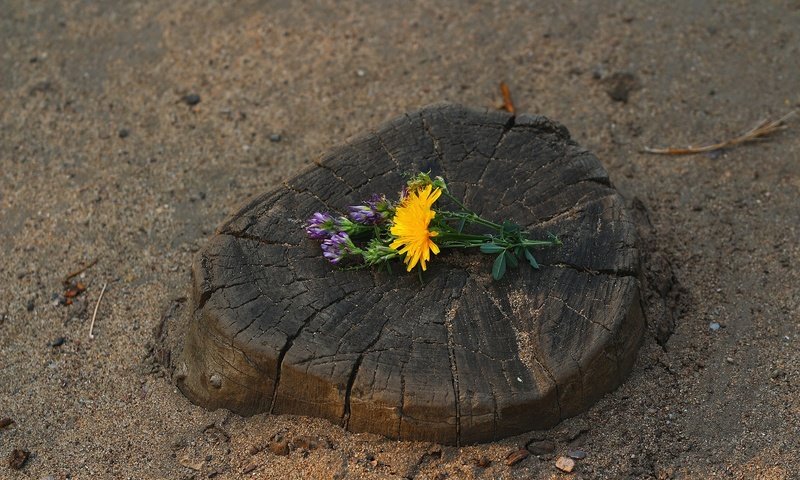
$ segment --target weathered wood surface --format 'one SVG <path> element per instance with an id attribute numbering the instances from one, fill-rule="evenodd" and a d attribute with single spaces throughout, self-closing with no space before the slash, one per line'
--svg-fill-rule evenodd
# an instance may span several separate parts
<path id="1" fill-rule="evenodd" d="M 179 367 L 179 388 L 195 403 L 211 408 L 226 408 L 244 415 L 265 412 L 323 417 L 350 430 L 379 433 L 392 438 L 462 444 L 490 441 L 529 430 L 545 428 L 580 412 L 621 383 L 631 368 L 644 328 L 637 277 L 639 265 L 635 228 L 621 200 L 595 156 L 573 142 L 565 128 L 543 117 L 438 105 L 407 114 L 327 154 L 317 165 L 251 202 L 224 224 L 197 256 L 193 268 L 194 310 Z M 318 244 L 305 238 L 303 223 L 316 210 L 342 211 L 375 193 L 395 194 L 404 182 L 402 173 L 422 170 L 444 176 L 456 196 L 464 198 L 466 205 L 493 219 L 511 218 L 539 238 L 552 231 L 564 241 L 562 248 L 537 251 L 542 269 L 517 268 L 496 283 L 490 276 L 492 257 L 476 253 L 444 252 L 431 260 L 422 286 L 415 274 L 336 270 L 322 258 Z"/>

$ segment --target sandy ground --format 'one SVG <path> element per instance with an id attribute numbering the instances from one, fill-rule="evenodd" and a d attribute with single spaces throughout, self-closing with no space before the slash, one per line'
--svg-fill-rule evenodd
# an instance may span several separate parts
<path id="1" fill-rule="evenodd" d="M 0 413 L 15 422 L 0 430 L 0 478 L 529 478 L 800 478 L 800 118 L 768 141 L 709 155 L 664 158 L 638 153 L 643 145 L 682 145 L 718 140 L 747 128 L 760 119 L 800 108 L 800 8 L 796 2 L 536 2 L 445 2 L 413 8 L 402 2 L 226 2 L 224 9 L 207 2 L 0 2 Z M 649 336 L 629 380 L 587 412 L 548 431 L 531 433 L 492 444 L 459 448 L 389 441 L 372 435 L 353 435 L 321 420 L 291 417 L 239 417 L 224 411 L 209 412 L 190 404 L 148 358 L 154 328 L 188 291 L 191 257 L 217 225 L 243 201 L 274 186 L 344 139 L 410 109 L 443 100 L 486 108 L 498 105 L 500 80 L 509 82 L 518 110 L 548 115 L 567 125 L 576 140 L 596 152 L 623 193 L 646 204 L 660 244 L 675 264 L 684 295 L 674 334 L 663 348 Z M 69 307 L 59 303 L 65 275 L 96 259 L 98 263 L 75 278 L 88 287 Z M 299 445 L 303 435 L 326 438 L 318 449 L 296 448 L 287 457 L 264 450 L 276 434 Z M 507 467 L 505 456 L 534 439 L 551 440 L 556 449 Z M 575 447 L 588 453 L 569 476 L 555 469 L 555 459 Z M 17 447 L 31 453 L 21 470 L 11 470 L 4 459 Z M 90 320 L 103 284 L 108 285 L 98 311 L 93 340 L 88 338 Z M 620 77 L 633 87 L 608 95 Z M 200 95 L 194 107 L 181 99 L 188 94 Z"/>

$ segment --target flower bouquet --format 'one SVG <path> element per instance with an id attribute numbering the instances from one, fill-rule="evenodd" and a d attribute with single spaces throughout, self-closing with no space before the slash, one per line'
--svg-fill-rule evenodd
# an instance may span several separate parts
<path id="1" fill-rule="evenodd" d="M 495 280 L 501 279 L 509 266 L 516 267 L 523 258 L 535 269 L 540 268 L 531 250 L 538 248 L 560 246 L 560 240 L 552 233 L 547 240 L 529 240 L 519 225 L 507 220 L 502 223 L 495 223 L 473 212 L 451 194 L 444 179 L 440 177 L 431 178 L 429 173 L 418 173 L 409 179 L 397 202 L 389 201 L 385 195 L 375 195 L 361 205 L 349 206 L 348 216 L 335 216 L 327 212 L 316 212 L 305 224 L 306 234 L 312 239 L 321 241 L 323 256 L 334 265 L 348 265 L 352 268 L 361 268 L 383 264 L 388 268 L 391 260 L 402 258 L 408 272 L 418 265 L 420 273 L 426 270 L 432 254 L 437 256 L 443 248 L 476 248 L 485 254 L 496 255 L 491 273 Z M 457 210 L 446 210 L 433 206 L 442 195 L 454 203 Z M 466 233 L 465 228 L 478 224 L 492 233 Z"/>

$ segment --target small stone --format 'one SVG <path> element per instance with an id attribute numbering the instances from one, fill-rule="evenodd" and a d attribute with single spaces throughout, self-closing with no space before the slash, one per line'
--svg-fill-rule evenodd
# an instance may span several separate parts
<path id="1" fill-rule="evenodd" d="M 208 462 L 210 462 L 213 458 L 213 456 L 212 455 L 208 455 L 205 457 L 205 461 Z"/>
<path id="2" fill-rule="evenodd" d="M 14 422 L 11 418 L 5 417 L 1 419 L 0 420 L 0 429 L 6 428 L 7 427 L 16 422 Z"/>
<path id="3" fill-rule="evenodd" d="M 252 456 L 257 454 L 263 450 L 263 447 L 258 445 L 252 445 L 248 450 L 248 454 Z"/>
<path id="4" fill-rule="evenodd" d="M 32 312 L 34 310 L 35 306 L 34 300 L 33 299 L 29 299 L 26 305 L 26 309 L 28 312 Z"/>
<path id="5" fill-rule="evenodd" d="M 11 469 L 18 470 L 22 469 L 27 461 L 30 454 L 28 451 L 21 449 L 14 449 L 9 455 L 8 460 L 8 464 Z"/>
<path id="6" fill-rule="evenodd" d="M 181 381 L 185 380 L 188 375 L 188 368 L 184 362 L 180 362 L 176 368 L 173 374 L 173 378 L 177 381 Z"/>
<path id="7" fill-rule="evenodd" d="M 118 131 L 118 134 L 119 138 L 123 139 L 128 137 L 130 135 L 130 131 L 127 129 L 123 128 Z"/>
<path id="8" fill-rule="evenodd" d="M 481 468 L 487 468 L 491 465 L 492 461 L 486 456 L 484 455 L 474 460 L 476 465 L 477 466 Z"/>
<path id="9" fill-rule="evenodd" d="M 273 142 L 279 142 L 282 140 L 282 136 L 279 134 L 271 134 L 269 138 L 270 141 Z"/>
<path id="10" fill-rule="evenodd" d="M 505 462 L 507 466 L 512 466 L 526 459 L 531 453 L 526 449 L 520 449 L 510 452 L 506 457 Z"/>
<path id="11" fill-rule="evenodd" d="M 575 450 L 569 450 L 568 455 L 569 457 L 573 459 L 580 460 L 586 458 L 587 455 L 585 451 L 577 449 L 573 449 Z"/>
<path id="12" fill-rule="evenodd" d="M 190 106 L 194 106 L 200 103 L 201 99 L 201 98 L 198 94 L 194 93 L 190 93 L 182 97 L 182 101 L 188 105 Z"/>
<path id="13" fill-rule="evenodd" d="M 727 357 L 726 360 L 726 362 L 732 364 L 734 363 L 734 359 L 731 357 Z"/>
<path id="14" fill-rule="evenodd" d="M 209 382 L 213 387 L 218 389 L 221 388 L 222 383 L 222 379 L 220 375 L 217 373 L 215 373 L 210 376 Z"/>
<path id="15" fill-rule="evenodd" d="M 542 455 L 551 453 L 555 451 L 556 447 L 555 443 L 549 440 L 544 440 L 540 441 L 535 441 L 528 444 L 527 448 L 532 454 L 537 455 Z"/>
<path id="16" fill-rule="evenodd" d="M 567 473 L 571 473 L 574 469 L 575 465 L 575 461 L 572 459 L 567 457 L 561 456 L 556 461 L 555 465 L 558 469 Z"/>
<path id="17" fill-rule="evenodd" d="M 709 329 L 712 331 L 718 331 L 720 328 L 721 327 L 719 323 L 717 322 L 712 322 L 710 323 L 709 324 Z"/>
<path id="18" fill-rule="evenodd" d="M 270 452 L 276 455 L 283 456 L 287 456 L 289 453 L 289 445 L 287 441 L 282 439 L 281 439 L 270 442 L 268 448 Z"/>
<path id="19" fill-rule="evenodd" d="M 252 463 L 248 465 L 242 470 L 242 474 L 247 474 L 252 472 L 258 468 L 258 464 Z"/>
<path id="20" fill-rule="evenodd" d="M 50 346 L 53 347 L 58 347 L 62 346 L 65 342 L 67 340 L 63 337 L 58 337 L 50 343 Z"/>
<path id="21" fill-rule="evenodd" d="M 319 446 L 319 442 L 311 436 L 303 435 L 305 436 L 296 437 L 293 441 L 294 446 L 301 449 L 310 450 L 308 451 L 316 450 Z"/>
<path id="22" fill-rule="evenodd" d="M 357 68 L 356 73 L 358 77 L 363 77 L 366 75 L 366 71 L 362 69 L 358 69 Z"/>

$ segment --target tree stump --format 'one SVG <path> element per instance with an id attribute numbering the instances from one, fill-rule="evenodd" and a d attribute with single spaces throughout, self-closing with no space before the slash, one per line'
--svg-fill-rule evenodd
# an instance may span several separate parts
<path id="1" fill-rule="evenodd" d="M 513 115 L 497 111 L 478 111 L 454 105 L 436 105 L 400 117 L 324 156 L 320 161 L 280 187 L 253 200 L 221 226 L 196 257 L 193 267 L 193 312 L 179 365 L 178 386 L 191 401 L 208 408 L 225 408 L 243 415 L 265 412 L 322 417 L 355 432 L 371 432 L 397 439 L 463 444 L 491 441 L 533 429 L 547 428 L 582 411 L 621 383 L 631 369 L 644 329 L 638 282 L 639 258 L 635 228 L 621 198 L 595 156 L 572 141 L 566 128 L 541 116 Z M 423 284 L 398 263 L 394 276 L 382 270 L 339 271 L 323 260 L 318 243 L 306 238 L 302 224 L 316 211 L 339 211 L 381 192 L 393 198 L 405 182 L 403 174 L 429 170 L 446 178 L 452 192 L 470 208 L 492 220 L 513 219 L 538 239 L 555 232 L 564 246 L 536 251 L 542 269 L 511 269 L 501 281 L 491 280 L 492 257 L 475 252 L 445 251 L 431 260 Z"/>

